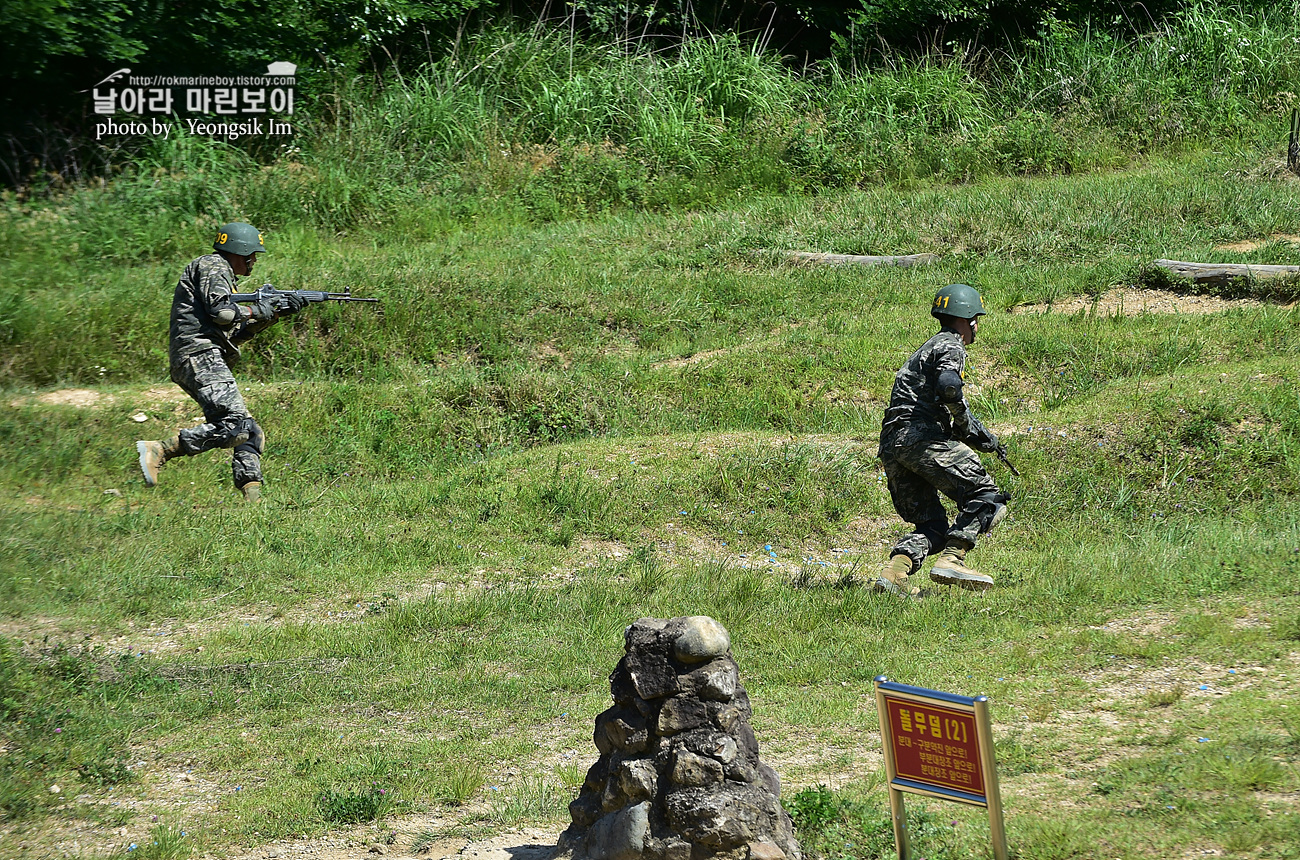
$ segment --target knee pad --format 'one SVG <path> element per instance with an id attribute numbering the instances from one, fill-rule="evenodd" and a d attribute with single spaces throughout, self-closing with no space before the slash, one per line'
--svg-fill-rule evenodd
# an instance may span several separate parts
<path id="1" fill-rule="evenodd" d="M 265 436 L 260 426 L 251 417 L 244 419 L 244 426 L 240 429 L 248 434 L 246 441 L 236 445 L 234 450 L 248 453 L 253 453 L 259 456 L 263 453 L 265 445 Z"/>
<path id="2" fill-rule="evenodd" d="M 977 516 L 980 526 L 980 534 L 988 534 L 1006 517 L 1009 511 L 1008 504 L 1011 496 L 1007 493 L 1000 492 L 985 495 L 978 498 L 982 505 Z"/>
<path id="3" fill-rule="evenodd" d="M 219 426 L 225 438 L 221 447 L 234 448 L 249 442 L 254 432 L 260 433 L 260 429 L 250 416 L 232 416 L 222 420 Z"/>

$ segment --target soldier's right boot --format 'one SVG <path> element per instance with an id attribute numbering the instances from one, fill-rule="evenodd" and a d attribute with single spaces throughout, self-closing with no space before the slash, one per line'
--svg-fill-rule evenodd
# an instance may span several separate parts
<path id="1" fill-rule="evenodd" d="M 169 439 L 160 441 L 149 441 L 141 440 L 136 442 L 140 465 L 146 485 L 151 487 L 157 484 L 160 470 L 166 461 L 180 454 L 180 442 L 178 436 L 174 436 Z"/>
<path id="2" fill-rule="evenodd" d="M 260 502 L 262 485 L 261 481 L 250 481 L 239 488 L 242 494 L 244 501 L 251 504 L 255 504 Z"/>
<path id="3" fill-rule="evenodd" d="M 966 548 L 962 544 L 950 540 L 940 553 L 930 573 L 931 580 L 946 585 L 954 585 L 971 590 L 986 590 L 994 587 L 994 582 L 992 578 L 965 565 Z"/>
<path id="4" fill-rule="evenodd" d="M 917 589 L 912 588 L 909 584 L 909 578 L 915 567 L 911 558 L 902 552 L 892 556 L 887 564 L 883 569 L 880 576 L 873 584 L 873 590 L 879 592 L 886 592 L 906 597 L 913 596 Z"/>

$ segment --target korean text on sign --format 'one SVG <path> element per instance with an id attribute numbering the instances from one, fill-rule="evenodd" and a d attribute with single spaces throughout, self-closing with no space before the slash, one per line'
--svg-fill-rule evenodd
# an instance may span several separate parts
<path id="1" fill-rule="evenodd" d="M 894 741 L 898 777 L 974 794 L 983 794 L 984 790 L 974 714 L 902 700 L 888 699 L 889 720 Z"/>

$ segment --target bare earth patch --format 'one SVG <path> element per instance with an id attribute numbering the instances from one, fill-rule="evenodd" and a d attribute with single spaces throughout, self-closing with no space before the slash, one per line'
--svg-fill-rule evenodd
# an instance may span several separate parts
<path id="1" fill-rule="evenodd" d="M 1242 253 L 1250 253 L 1274 242 L 1284 242 L 1294 245 L 1300 244 L 1300 235 L 1278 233 L 1266 238 L 1241 240 L 1216 246 L 1214 250 Z"/>
<path id="2" fill-rule="evenodd" d="M 33 401 L 42 405 L 69 406 L 80 408 L 86 408 L 111 405 L 114 401 L 113 396 L 89 389 L 61 389 L 40 394 L 28 399 L 17 399 L 11 402 L 13 406 L 18 407 L 29 404 Z"/>
<path id="3" fill-rule="evenodd" d="M 82 408 L 107 408 L 126 403 L 134 407 L 161 408 L 193 403 L 180 387 L 171 384 L 151 386 L 143 389 L 115 389 L 112 393 L 96 389 L 80 388 L 59 389 L 13 398 L 8 404 L 15 408 L 37 405 Z M 253 383 L 247 383 L 240 386 L 247 396 L 275 386 Z"/>
<path id="4" fill-rule="evenodd" d="M 1040 314 L 1053 313 L 1066 314 L 1083 313 L 1095 316 L 1137 316 L 1145 314 L 1211 314 L 1235 308 L 1264 306 L 1264 302 L 1252 298 L 1230 299 L 1201 295 L 1186 295 L 1166 290 L 1138 289 L 1115 287 L 1098 297 L 1076 296 L 1054 302 L 1020 305 L 1009 309 L 1011 314 Z"/>
<path id="5" fill-rule="evenodd" d="M 735 346 L 699 352 L 687 357 L 663 360 L 651 365 L 656 369 L 677 369 L 697 365 L 708 364 L 715 360 L 732 354 L 768 351 L 776 345 L 776 338 L 786 332 L 800 327 L 800 324 L 778 326 L 769 333 L 768 337 L 739 344 Z"/>

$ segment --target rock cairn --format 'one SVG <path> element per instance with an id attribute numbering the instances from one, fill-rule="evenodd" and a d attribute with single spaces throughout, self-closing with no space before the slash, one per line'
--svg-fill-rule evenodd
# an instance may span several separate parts
<path id="1" fill-rule="evenodd" d="M 711 617 L 699 616 L 668 619 L 639 619 L 625 631 L 625 654 L 609 678 L 614 705 L 595 718 L 594 742 L 601 756 L 589 770 L 579 796 L 569 806 L 572 824 L 561 837 L 560 848 L 577 860 L 801 860 L 791 821 L 779 802 L 780 784 L 777 772 L 760 761 L 758 743 L 749 721 L 752 711 L 732 656 L 728 631 Z"/>

